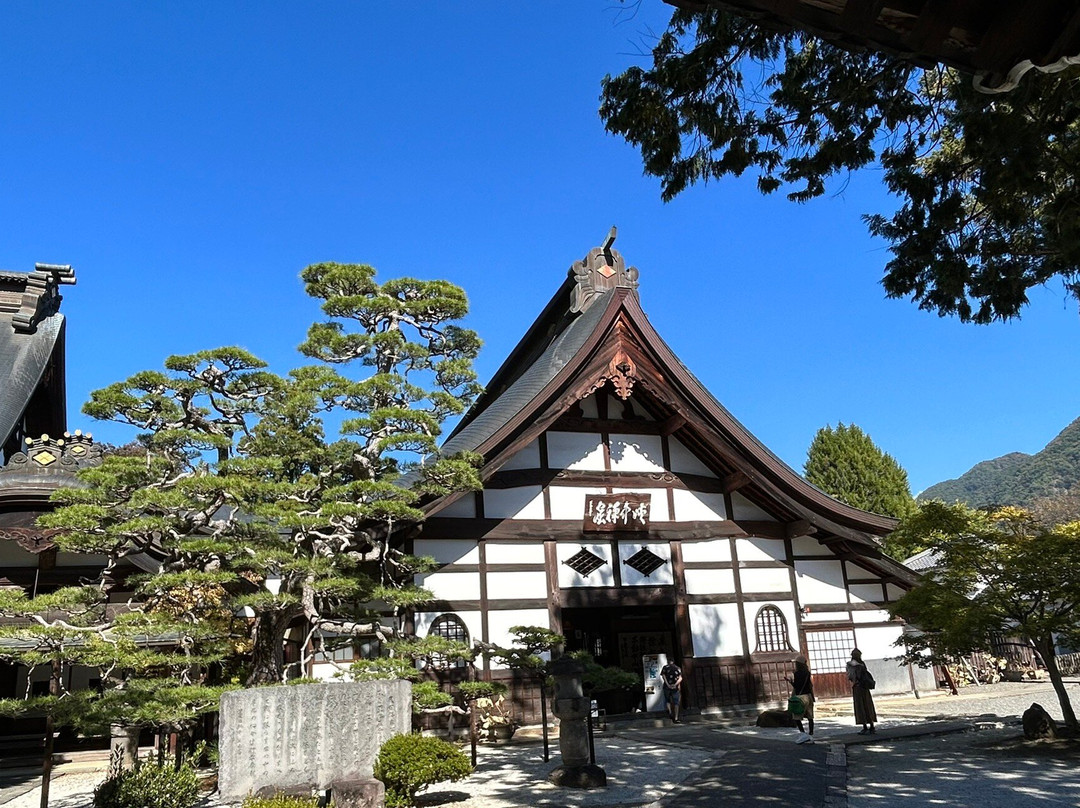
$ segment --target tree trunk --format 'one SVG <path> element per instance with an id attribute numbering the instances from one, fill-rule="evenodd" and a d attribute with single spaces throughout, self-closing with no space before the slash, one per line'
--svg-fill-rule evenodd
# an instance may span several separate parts
<path id="1" fill-rule="evenodd" d="M 298 614 L 298 610 L 262 612 L 256 615 L 253 632 L 252 669 L 246 682 L 246 686 L 252 686 L 281 683 L 283 678 L 284 666 L 283 646 L 286 632 L 291 622 Z"/>
<path id="2" fill-rule="evenodd" d="M 48 808 L 49 802 L 51 779 L 51 774 L 53 766 L 54 738 L 55 723 L 51 712 L 46 718 L 46 724 L 44 744 L 44 756 L 42 768 L 42 779 L 40 808 Z M 49 683 L 49 695 L 59 697 L 62 672 L 62 662 L 53 659 Z"/>
<path id="3" fill-rule="evenodd" d="M 1078 730 L 1077 719 L 1072 707 L 1067 691 L 1057 664 L 1053 638 L 1047 637 L 1036 641 L 1034 644 L 1042 657 L 1045 664 L 1055 691 L 1057 695 L 1062 712 L 1064 722 L 1067 728 L 1074 732 Z"/>

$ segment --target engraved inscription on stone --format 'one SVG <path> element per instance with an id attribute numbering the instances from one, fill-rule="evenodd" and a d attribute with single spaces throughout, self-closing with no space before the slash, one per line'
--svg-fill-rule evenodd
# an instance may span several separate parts
<path id="1" fill-rule="evenodd" d="M 219 788 L 224 801 L 237 801 L 264 786 L 288 788 L 299 786 L 329 787 L 332 781 L 371 778 L 377 750 L 387 738 L 411 731 L 411 689 L 408 682 L 397 680 L 256 688 L 226 693 L 221 698 Z"/>

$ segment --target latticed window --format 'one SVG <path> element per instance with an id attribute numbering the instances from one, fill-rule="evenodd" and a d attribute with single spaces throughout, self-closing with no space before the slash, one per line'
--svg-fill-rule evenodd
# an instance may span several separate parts
<path id="1" fill-rule="evenodd" d="M 455 614 L 450 613 L 441 615 L 434 620 L 429 631 L 429 636 L 441 636 L 452 641 L 457 641 L 468 645 L 469 639 L 467 628 L 461 619 Z M 437 668 L 464 667 L 465 662 L 459 658 L 454 659 L 433 653 L 430 659 L 431 665 Z"/>
<path id="2" fill-rule="evenodd" d="M 775 605 L 765 605 L 759 609 L 754 621 L 756 638 L 756 652 L 785 652 L 793 650 L 789 640 L 788 629 L 786 619 L 783 614 Z"/>

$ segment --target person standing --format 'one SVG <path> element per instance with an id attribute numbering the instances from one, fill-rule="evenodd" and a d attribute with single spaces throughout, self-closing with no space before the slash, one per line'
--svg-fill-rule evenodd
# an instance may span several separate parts
<path id="1" fill-rule="evenodd" d="M 679 716 L 681 697 L 682 672 L 680 667 L 673 662 L 668 662 L 661 670 L 660 674 L 662 679 L 664 699 L 667 711 L 675 724 L 680 723 Z"/>
<path id="2" fill-rule="evenodd" d="M 802 715 L 795 716 L 800 734 L 797 743 L 814 743 L 814 705 L 815 699 L 810 670 L 805 656 L 799 655 L 794 662 L 794 678 L 790 680 L 793 686 L 793 697 L 797 697 L 804 705 Z M 809 733 L 804 733 L 802 718 L 806 717 Z"/>
<path id="3" fill-rule="evenodd" d="M 876 712 L 871 692 L 875 685 L 875 681 L 862 660 L 862 652 L 858 649 L 853 649 L 851 657 L 846 666 L 846 674 L 852 686 L 855 719 L 855 723 L 862 724 L 863 728 L 858 734 L 872 734 L 876 731 L 874 725 L 877 720 Z"/>

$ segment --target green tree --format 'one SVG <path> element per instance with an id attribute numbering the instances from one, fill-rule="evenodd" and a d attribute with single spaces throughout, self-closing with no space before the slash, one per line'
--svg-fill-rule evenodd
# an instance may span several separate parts
<path id="1" fill-rule="evenodd" d="M 822 195 L 832 177 L 880 162 L 887 187 L 901 202 L 894 214 L 867 216 L 870 232 L 889 241 L 892 258 L 885 267 L 883 284 L 889 297 L 909 297 L 925 310 L 980 324 L 1019 316 L 1031 289 L 1058 277 L 1070 295 L 1080 300 L 1080 193 L 1072 179 L 1080 151 L 1080 98 L 1076 68 L 1052 75 L 1030 72 L 1017 90 L 996 96 L 976 92 L 970 78 L 942 68 L 923 69 L 881 53 L 848 51 L 801 32 L 775 31 L 726 11 L 678 9 L 654 47 L 651 68 L 635 67 L 603 81 L 600 113 L 608 130 L 640 148 L 646 173 L 661 179 L 663 199 L 670 200 L 692 184 L 755 172 L 763 194 L 789 185 L 789 199 L 802 202 Z"/>
<path id="2" fill-rule="evenodd" d="M 839 423 L 835 429 L 828 424 L 818 431 L 809 447 L 804 472 L 806 479 L 827 493 L 849 505 L 878 514 L 900 518 L 910 514 L 916 509 L 905 471 L 892 456 L 879 449 L 870 437 L 857 426 Z"/>
<path id="3" fill-rule="evenodd" d="M 929 502 L 903 524 L 902 530 L 916 534 L 936 555 L 937 565 L 924 576 L 924 581 L 888 608 L 920 629 L 904 636 L 907 660 L 924 666 L 976 651 L 990 651 L 994 632 L 1019 633 L 1031 643 L 1042 657 L 1059 700 L 1066 725 L 1075 731 L 1078 723 L 1056 661 L 1055 637 L 1075 641 L 1080 625 L 1080 521 L 1047 528 L 1018 508 L 1005 508 L 990 512 L 969 509 L 965 506 Z"/>
<path id="4" fill-rule="evenodd" d="M 126 555 L 145 554 L 158 559 L 171 587 L 190 581 L 222 588 L 227 611 L 250 615 L 251 685 L 278 682 L 284 677 L 283 640 L 291 625 L 302 618 L 313 634 L 394 634 L 397 625 L 384 626 L 381 614 L 429 599 L 431 594 L 411 584 L 412 576 L 432 563 L 403 554 L 391 541 L 396 528 L 424 518 L 417 504 L 421 496 L 478 487 L 475 456 L 440 457 L 436 445 L 444 419 L 462 412 L 478 391 L 471 365 L 480 346 L 475 334 L 454 323 L 468 312 L 464 293 L 447 282 L 398 279 L 379 285 L 370 266 L 323 263 L 310 266 L 301 273 L 309 294 L 320 300 L 328 321 L 314 324 L 300 350 L 321 362 L 278 376 L 265 370 L 265 363 L 240 348 L 222 348 L 167 359 L 164 372 L 147 371 L 94 393 L 83 411 L 94 417 L 128 424 L 141 430 L 142 455 L 112 456 L 81 476 L 88 487 L 59 492 L 61 507 L 41 521 L 64 532 L 59 540 L 65 549 L 106 555 L 110 568 Z M 339 440 L 326 440 L 325 419 L 342 417 Z M 363 369 L 358 379 L 337 371 L 337 367 Z"/>

